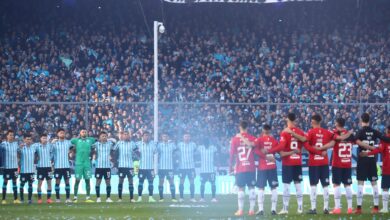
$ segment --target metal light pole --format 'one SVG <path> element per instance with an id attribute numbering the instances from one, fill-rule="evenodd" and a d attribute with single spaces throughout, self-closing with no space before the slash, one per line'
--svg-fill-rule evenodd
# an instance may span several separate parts
<path id="1" fill-rule="evenodd" d="M 154 133 L 153 131 L 154 137 L 154 141 L 157 142 L 158 140 L 158 92 L 159 88 L 158 77 L 158 37 L 159 33 L 164 33 L 165 29 L 165 28 L 162 22 L 154 21 Z"/>

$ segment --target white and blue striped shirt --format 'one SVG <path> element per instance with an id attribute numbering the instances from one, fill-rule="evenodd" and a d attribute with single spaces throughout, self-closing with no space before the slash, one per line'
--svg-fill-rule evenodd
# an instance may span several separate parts
<path id="1" fill-rule="evenodd" d="M 111 163 L 110 158 L 111 152 L 114 148 L 114 147 L 113 143 L 108 141 L 108 142 L 103 143 L 101 142 L 96 142 L 93 146 L 94 150 L 95 148 L 96 156 L 96 168 L 111 168 Z"/>
<path id="2" fill-rule="evenodd" d="M 130 141 L 118 141 L 114 147 L 114 151 L 118 151 L 118 168 L 133 168 L 133 152 L 136 147 L 136 145 L 134 142 Z"/>
<path id="3" fill-rule="evenodd" d="M 53 153 L 54 167 L 56 169 L 70 168 L 69 161 L 69 149 L 73 146 L 69 140 L 62 140 L 64 141 L 59 140 L 52 144 L 53 148 L 52 153 Z"/>
<path id="4" fill-rule="evenodd" d="M 194 158 L 194 154 L 196 150 L 197 147 L 195 143 L 194 142 L 184 143 L 186 142 L 181 142 L 178 144 L 178 148 L 180 152 L 180 169 L 194 169 L 195 167 Z"/>
<path id="5" fill-rule="evenodd" d="M 137 142 L 137 147 L 140 153 L 140 162 L 139 169 L 154 169 L 154 157 L 155 153 L 157 153 L 156 143 L 153 141 L 146 143 L 144 141 L 141 141 Z"/>
<path id="6" fill-rule="evenodd" d="M 3 158 L 4 168 L 7 169 L 16 169 L 18 168 L 17 157 L 17 153 L 19 146 L 17 142 L 16 141 L 12 142 L 5 141 L 1 143 L 1 147 L 3 151 Z"/>
<path id="7" fill-rule="evenodd" d="M 157 149 L 159 156 L 159 170 L 172 170 L 173 168 L 173 153 L 176 149 L 176 147 L 175 143 L 171 142 L 162 142 L 158 143 Z"/>
<path id="8" fill-rule="evenodd" d="M 20 164 L 20 172 L 25 174 L 26 173 L 33 173 L 35 172 L 34 167 L 35 154 L 37 151 L 36 147 L 32 145 L 30 146 L 23 145 L 23 146 L 19 148 Z"/>
<path id="9" fill-rule="evenodd" d="M 39 158 L 37 165 L 38 168 L 46 168 L 51 167 L 52 153 L 52 144 L 50 143 L 45 144 L 37 143 L 33 144 L 33 145 L 37 150 L 37 151 Z"/>
<path id="10" fill-rule="evenodd" d="M 214 160 L 214 156 L 217 151 L 217 149 L 216 147 L 212 145 L 208 147 L 204 146 L 205 145 L 200 145 L 198 149 L 201 159 L 201 164 L 200 173 L 214 173 L 215 171 Z"/>

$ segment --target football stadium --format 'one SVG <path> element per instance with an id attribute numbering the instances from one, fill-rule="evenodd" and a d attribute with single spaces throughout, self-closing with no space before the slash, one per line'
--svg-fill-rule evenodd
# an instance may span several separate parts
<path id="1" fill-rule="evenodd" d="M 390 1 L 384 0 L 1 0 L 0 5 L 0 183 L 2 187 L 0 219 L 112 219 L 343 219 L 389 220 L 390 155 Z"/>

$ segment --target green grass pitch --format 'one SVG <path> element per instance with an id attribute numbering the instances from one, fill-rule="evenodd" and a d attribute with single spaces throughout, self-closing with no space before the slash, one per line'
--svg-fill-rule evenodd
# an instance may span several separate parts
<path id="1" fill-rule="evenodd" d="M 233 215 L 237 207 L 237 200 L 235 195 L 226 195 L 218 197 L 219 203 L 212 203 L 208 202 L 202 203 L 191 203 L 187 200 L 183 203 L 171 203 L 169 197 L 165 202 L 149 203 L 145 202 L 137 203 L 129 203 L 128 195 L 124 195 L 124 202 L 104 203 L 106 197 L 102 196 L 103 203 L 84 203 L 84 196 L 79 196 L 79 202 L 75 204 L 36 204 L 36 195 L 34 195 L 34 203 L 30 205 L 26 204 L 14 205 L 11 200 L 12 194 L 7 195 L 8 201 L 8 205 L 0 205 L 0 219 L 27 219 L 31 220 L 46 219 L 56 219 L 60 220 L 71 219 L 85 219 L 89 220 L 110 219 L 124 220 L 145 219 L 165 219 L 169 220 L 178 219 L 275 219 L 284 219 L 289 220 L 298 219 L 302 220 L 307 219 L 313 220 L 327 219 L 350 220 L 358 219 L 371 220 L 385 220 L 390 219 L 390 214 L 385 215 L 381 214 L 371 215 L 370 211 L 372 203 L 372 196 L 364 196 L 363 215 L 324 215 L 321 211 L 323 206 L 322 201 L 322 196 L 318 196 L 317 201 L 318 202 L 317 209 L 319 214 L 315 215 L 300 215 L 296 213 L 297 206 L 295 196 L 291 196 L 289 214 L 285 215 L 270 216 L 270 197 L 268 194 L 265 199 L 265 216 L 261 217 L 244 215 L 243 217 L 237 218 Z M 309 195 L 304 196 L 304 213 L 310 208 L 310 204 Z M 345 198 L 342 198 L 343 213 L 346 213 L 346 203 Z M 282 204 L 282 197 L 279 195 L 278 208 L 278 212 Z M 249 207 L 249 206 L 246 196 L 245 211 L 246 215 Z M 331 195 L 330 202 L 330 207 L 333 207 L 333 198 Z M 111 198 L 116 202 L 117 196 L 115 195 Z M 177 206 L 186 206 L 184 207 L 172 207 L 173 204 Z"/>

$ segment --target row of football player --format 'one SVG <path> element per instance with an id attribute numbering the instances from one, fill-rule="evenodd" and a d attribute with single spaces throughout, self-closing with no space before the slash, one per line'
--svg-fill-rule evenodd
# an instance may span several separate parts
<path id="1" fill-rule="evenodd" d="M 324 214 L 341 214 L 340 202 L 341 196 L 340 185 L 343 184 L 345 188 L 348 207 L 347 214 L 357 213 L 362 213 L 363 186 L 366 180 L 370 181 L 373 189 L 373 200 L 374 206 L 371 213 L 379 213 L 379 196 L 377 181 L 377 162 L 376 154 L 381 153 L 383 162 L 382 182 L 381 186 L 383 191 L 382 196 L 383 207 L 380 212 L 388 214 L 388 204 L 390 181 L 390 126 L 387 127 L 386 136 L 369 126 L 370 118 L 368 113 L 362 114 L 360 120 L 361 127 L 356 134 L 344 128 L 345 119 L 339 117 L 335 123 L 335 128 L 331 131 L 321 127 L 322 116 L 316 114 L 311 117 L 311 128 L 306 134 L 296 126 L 296 117 L 294 113 L 289 113 L 286 118 L 287 127 L 281 132 L 279 142 L 269 134 L 271 129 L 267 124 L 263 128 L 263 133 L 257 138 L 247 133 L 248 122 L 241 122 L 239 128 L 241 132 L 232 138 L 230 156 L 230 171 L 233 172 L 235 163 L 236 183 L 239 188 L 238 197 L 238 211 L 234 214 L 238 216 L 243 215 L 243 210 L 246 185 L 249 189 L 249 200 L 250 204 L 249 215 L 256 215 L 254 211 L 256 198 L 255 185 L 257 179 L 259 211 L 256 213 L 263 216 L 264 188 L 268 182 L 272 191 L 271 202 L 271 213 L 276 214 L 278 180 L 274 154 L 279 153 L 282 159 L 283 207 L 279 214 L 288 214 L 290 194 L 289 190 L 291 182 L 295 184 L 298 207 L 298 213 L 303 213 L 301 184 L 302 178 L 302 147 L 309 151 L 309 176 L 311 188 L 310 196 L 311 208 L 307 214 L 316 214 L 317 185 L 320 181 L 323 188 L 324 207 L 323 208 Z M 353 212 L 352 205 L 352 195 L 351 186 L 352 180 L 351 171 L 352 145 L 357 143 L 359 155 L 357 162 L 357 179 L 358 183 L 357 202 L 357 208 Z M 332 175 L 335 205 L 333 211 L 329 212 L 329 163 L 326 151 L 333 147 L 332 166 Z M 260 160 L 256 179 L 255 169 L 256 171 L 254 155 L 259 154 Z M 375 147 L 378 143 L 379 147 Z"/>
<path id="2" fill-rule="evenodd" d="M 214 155 L 217 150 L 215 146 L 207 144 L 197 146 L 192 140 L 188 133 L 184 135 L 183 141 L 176 145 L 169 140 L 168 134 L 163 134 L 161 142 L 155 143 L 149 138 L 150 134 L 145 132 L 140 142 L 131 142 L 129 133 L 121 131 L 119 139 L 116 143 L 107 140 L 107 133 L 101 131 L 98 141 L 90 137 L 86 137 L 86 130 L 80 130 L 80 137 L 69 140 L 65 140 L 65 132 L 62 128 L 57 133 L 57 139 L 52 142 L 48 142 L 46 134 L 41 135 L 40 142 L 33 144 L 30 134 L 26 134 L 23 139 L 23 143 L 17 143 L 14 139 L 14 131 L 7 131 L 7 141 L 2 142 L 1 147 L 4 154 L 4 175 L 2 204 L 6 204 L 6 190 L 8 181 L 12 179 L 13 187 L 14 203 L 18 203 L 24 200 L 23 192 L 25 183 L 28 183 L 28 202 L 32 203 L 32 188 L 35 172 L 38 179 L 38 203 L 42 203 L 42 195 L 41 186 L 45 179 L 47 183 L 47 202 L 52 204 L 51 195 L 52 190 L 51 183 L 52 174 L 54 173 L 55 183 L 56 201 L 60 203 L 60 183 L 63 177 L 65 182 L 66 202 L 70 203 L 70 172 L 69 157 L 75 157 L 75 172 L 76 182 L 74 186 L 74 197 L 73 202 L 77 202 L 78 186 L 81 179 L 85 179 L 87 195 L 86 202 L 93 202 L 90 197 L 91 159 L 96 168 L 95 172 L 97 201 L 100 202 L 100 184 L 104 177 L 106 183 L 107 201 L 112 202 L 110 198 L 111 186 L 110 182 L 111 172 L 110 168 L 113 155 L 117 155 L 119 182 L 118 187 L 119 201 L 122 201 L 123 182 L 127 177 L 129 183 L 130 201 L 135 203 L 133 179 L 134 175 L 133 160 L 135 151 L 139 153 L 139 170 L 138 201 L 141 201 L 144 180 L 147 179 L 149 186 L 149 202 L 156 202 L 153 198 L 153 189 L 155 162 L 156 155 L 158 159 L 159 191 L 161 201 L 163 201 L 163 187 L 165 178 L 169 181 L 172 201 L 176 202 L 176 189 L 173 179 L 174 162 L 173 153 L 178 149 L 181 162 L 179 172 L 180 182 L 179 189 L 181 202 L 184 197 L 184 183 L 186 176 L 190 182 L 191 201 L 196 202 L 194 197 L 195 187 L 194 183 L 195 171 L 194 155 L 197 150 L 201 157 L 201 167 L 200 171 L 201 181 L 201 201 L 204 201 L 205 182 L 210 181 L 212 190 L 212 201 L 216 203 L 215 192 L 216 192 L 214 166 Z M 20 172 L 20 193 L 21 201 L 17 197 L 17 188 L 16 181 Z"/>

